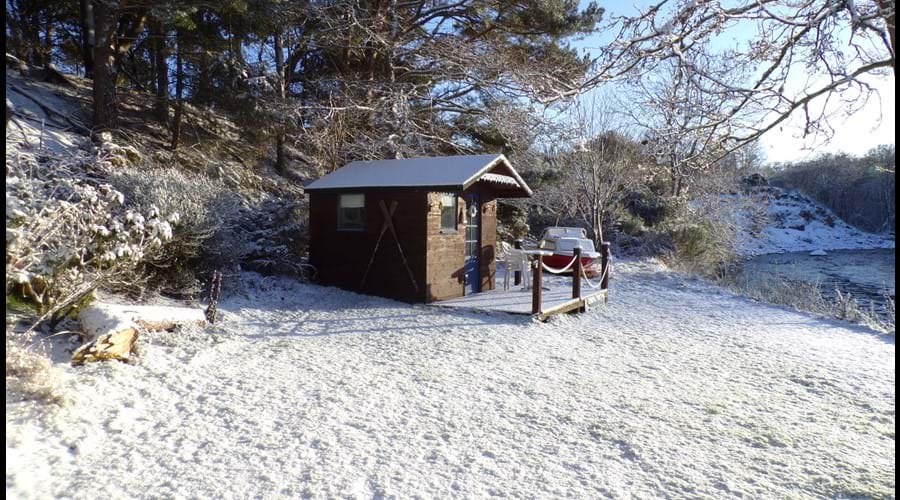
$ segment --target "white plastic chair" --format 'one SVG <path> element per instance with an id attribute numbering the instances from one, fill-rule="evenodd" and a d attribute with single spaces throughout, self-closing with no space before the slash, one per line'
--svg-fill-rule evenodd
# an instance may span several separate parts
<path id="1" fill-rule="evenodd" d="M 509 286 L 510 276 L 516 271 L 522 272 L 522 277 L 524 284 L 526 290 L 530 289 L 530 268 L 528 256 L 520 249 L 510 249 L 507 254 L 505 260 L 504 290 L 508 290 Z"/>

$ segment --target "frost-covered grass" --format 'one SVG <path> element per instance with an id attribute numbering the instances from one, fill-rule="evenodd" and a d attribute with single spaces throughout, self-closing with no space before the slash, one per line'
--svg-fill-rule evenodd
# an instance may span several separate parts
<path id="1" fill-rule="evenodd" d="M 585 314 L 538 323 L 524 317 L 447 311 L 247 274 L 244 289 L 219 303 L 224 319 L 212 329 L 144 335 L 136 364 L 96 364 L 77 369 L 63 367 L 63 388 L 73 401 L 54 412 L 35 402 L 7 403 L 7 494 L 21 499 L 54 496 L 94 497 L 100 492 L 115 497 L 487 497 L 648 497 L 719 498 L 729 496 L 810 498 L 862 496 L 891 498 L 895 493 L 894 341 L 858 327 L 749 301 L 698 281 L 685 281 L 651 263 L 618 263 L 609 304 Z"/>
<path id="2" fill-rule="evenodd" d="M 63 398 L 59 393 L 59 389 L 56 385 L 57 368 L 53 366 L 46 354 L 32 344 L 32 335 L 13 334 L 10 328 L 7 328 L 5 349 L 6 371 L 6 386 L 7 402 L 13 401 L 34 400 L 42 403 L 63 404 Z"/>
<path id="3" fill-rule="evenodd" d="M 719 282 L 737 294 L 768 303 L 786 306 L 813 313 L 864 325 L 882 333 L 895 335 L 895 308 L 894 299 L 888 291 L 884 291 L 884 310 L 880 315 L 874 304 L 870 302 L 869 307 L 864 306 L 848 292 L 841 292 L 838 288 L 832 297 L 825 294 L 821 284 L 789 279 L 776 275 L 761 278 L 724 276 Z"/>

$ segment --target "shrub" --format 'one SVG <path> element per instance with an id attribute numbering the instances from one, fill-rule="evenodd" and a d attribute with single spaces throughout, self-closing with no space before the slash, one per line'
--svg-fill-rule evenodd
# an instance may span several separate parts
<path id="1" fill-rule="evenodd" d="M 708 251 L 713 240 L 712 235 L 712 229 L 709 224 L 692 224 L 688 223 L 675 226 L 670 232 L 676 247 L 676 256 L 680 259 L 687 259 L 692 260 L 701 257 L 704 253 Z"/>
<path id="2" fill-rule="evenodd" d="M 625 254 L 637 257 L 672 255 L 675 250 L 675 245 L 671 235 L 667 232 L 654 229 L 650 229 L 640 236 L 634 236 L 624 233 L 617 234 L 615 242 L 616 251 Z"/>
<path id="3" fill-rule="evenodd" d="M 171 168 L 161 168 L 149 163 L 140 168 L 126 168 L 109 171 L 109 181 L 125 194 L 132 204 L 142 210 L 157 206 L 161 210 L 180 214 L 179 229 L 161 250 L 143 262 L 126 283 L 134 284 L 139 283 L 174 294 L 190 294 L 199 292 L 198 272 L 206 270 L 199 263 L 214 269 L 227 266 L 237 260 L 245 242 L 232 233 L 232 223 L 239 215 L 243 201 L 221 181 L 204 175 Z"/>
<path id="4" fill-rule="evenodd" d="M 7 161 L 6 295 L 8 304 L 34 319 L 33 327 L 45 320 L 56 323 L 83 303 L 93 290 L 126 273 L 173 236 L 172 224 L 178 221 L 177 212 L 166 219 L 154 206 L 145 214 L 123 207 L 124 197 L 122 193 L 86 174 L 85 168 L 106 161 L 102 150 L 97 157 L 86 156 L 65 158 L 38 157 L 24 152 Z"/>
<path id="5" fill-rule="evenodd" d="M 530 228 L 528 222 L 527 212 L 519 206 L 512 204 L 498 201 L 497 206 L 497 215 L 498 225 L 497 229 L 499 241 L 511 242 L 526 237 L 529 233 Z"/>
<path id="6" fill-rule="evenodd" d="M 726 202 L 719 195 L 713 194 L 698 198 L 685 205 L 682 210 L 660 228 L 670 234 L 674 245 L 674 251 L 663 257 L 671 267 L 695 274 L 713 277 L 717 277 L 726 270 L 736 258 L 734 246 L 738 228 L 732 214 L 735 204 L 741 202 L 733 200 Z"/>
<path id="7" fill-rule="evenodd" d="M 715 276 L 721 273 L 732 259 L 733 255 L 730 242 L 723 241 L 720 229 L 711 221 L 704 221 L 697 223 L 684 223 L 676 225 L 669 230 L 676 250 L 667 257 L 668 264 L 673 267 L 691 273 L 707 276 Z"/>
<path id="8" fill-rule="evenodd" d="M 678 201 L 673 199 L 669 199 L 649 191 L 634 191 L 625 196 L 623 201 L 623 205 L 628 212 L 634 216 L 639 217 L 645 225 L 652 227 L 661 223 L 665 220 L 673 217 L 675 213 L 679 210 Z"/>
<path id="9" fill-rule="evenodd" d="M 645 233 L 646 229 L 641 218 L 629 212 L 626 212 L 618 217 L 617 229 L 621 232 L 631 236 L 639 236 Z"/>
<path id="10" fill-rule="evenodd" d="M 153 258 L 147 259 L 129 283 L 143 279 L 148 287 L 161 290 L 171 295 L 196 296 L 200 291 L 200 277 L 214 270 L 236 270 L 240 268 L 268 274 L 305 276 L 308 268 L 303 261 L 307 231 L 304 206 L 291 200 L 296 193 L 278 186 L 267 186 L 276 191 L 274 195 L 248 184 L 254 176 L 241 180 L 223 169 L 211 172 L 212 176 L 146 162 L 144 166 L 113 170 L 108 173 L 111 182 L 138 207 L 157 207 L 182 214 L 178 231 Z"/>
<path id="11" fill-rule="evenodd" d="M 299 204 L 277 199 L 270 199 L 254 205 L 242 212 L 240 219 L 236 222 L 234 234 L 246 242 L 243 253 L 239 256 L 241 265 L 247 269 L 265 274 L 280 274 L 307 278 L 312 270 L 304 260 L 308 235 L 308 227 L 305 223 L 305 211 Z"/>

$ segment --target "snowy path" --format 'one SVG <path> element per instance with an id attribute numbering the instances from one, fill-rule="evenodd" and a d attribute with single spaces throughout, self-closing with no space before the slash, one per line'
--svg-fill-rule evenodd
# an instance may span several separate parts
<path id="1" fill-rule="evenodd" d="M 7 403 L 7 495 L 17 498 L 56 496 L 91 498 L 104 491 L 110 498 L 153 497 L 477 498 L 495 495 L 517 497 L 776 497 L 895 496 L 895 354 L 893 341 L 858 328 L 736 298 L 698 282 L 682 281 L 643 262 L 619 266 L 609 305 L 583 315 L 556 318 L 543 325 L 518 316 L 455 312 L 272 280 L 259 280 L 248 297 L 223 300 L 224 321 L 217 331 L 155 335 L 135 365 L 107 364 L 67 370 L 63 385 L 74 400 L 54 415 L 39 415 L 31 403 Z"/>

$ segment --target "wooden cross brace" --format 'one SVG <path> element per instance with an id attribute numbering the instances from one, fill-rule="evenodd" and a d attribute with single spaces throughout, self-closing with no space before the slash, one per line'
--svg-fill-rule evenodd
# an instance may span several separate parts
<path id="1" fill-rule="evenodd" d="M 389 230 L 393 236 L 401 257 L 401 260 L 407 272 L 413 286 L 414 290 L 418 292 L 418 287 L 412 271 L 409 266 L 402 248 L 392 220 L 392 217 L 396 210 L 398 204 L 396 200 L 392 201 L 389 210 L 383 199 L 379 201 L 379 207 L 384 217 L 384 221 L 378 238 L 371 257 L 363 276 L 361 283 L 361 289 L 364 285 L 368 274 L 374 261 L 381 242 L 386 231 Z"/>

